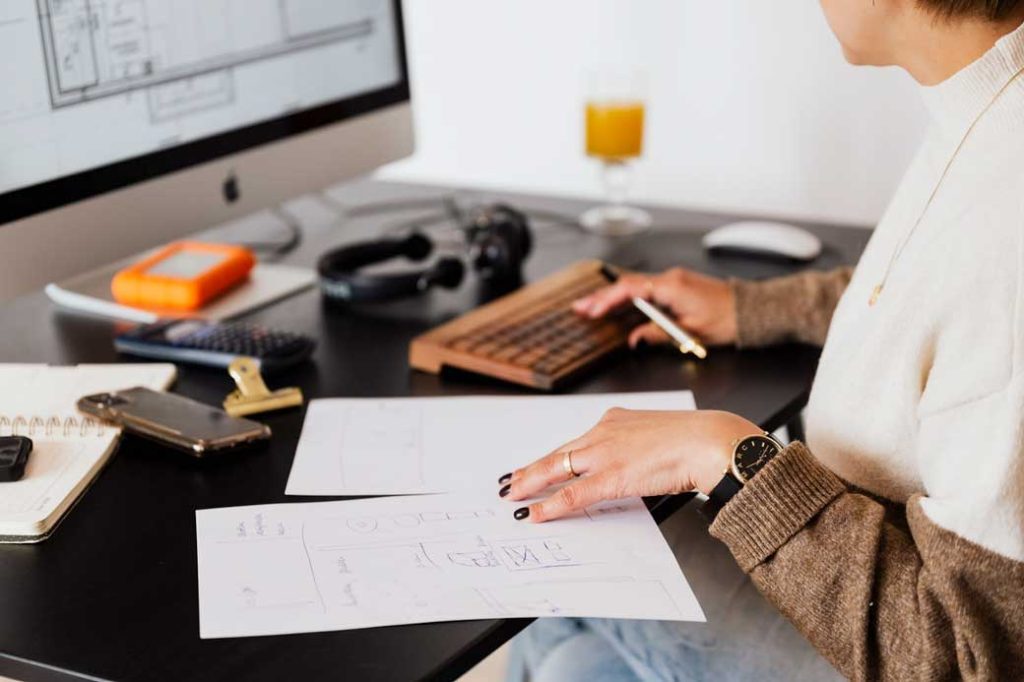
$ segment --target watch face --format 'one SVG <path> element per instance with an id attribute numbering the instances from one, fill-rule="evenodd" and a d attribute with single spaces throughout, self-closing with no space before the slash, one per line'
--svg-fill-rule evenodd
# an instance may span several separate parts
<path id="1" fill-rule="evenodd" d="M 780 450 L 776 442 L 766 436 L 756 435 L 744 439 L 736 446 L 733 465 L 734 472 L 743 482 L 747 482 L 767 464 Z"/>

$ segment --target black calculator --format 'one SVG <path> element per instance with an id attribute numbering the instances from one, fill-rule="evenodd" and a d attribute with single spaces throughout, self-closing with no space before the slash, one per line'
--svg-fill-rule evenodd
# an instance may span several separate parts
<path id="1" fill-rule="evenodd" d="M 231 362 L 240 357 L 256 358 L 263 370 L 270 371 L 295 364 L 309 357 L 317 344 L 312 338 L 300 334 L 269 329 L 255 324 L 239 323 L 221 323 L 187 319 L 165 321 L 137 327 L 116 337 L 114 346 L 121 353 L 154 359 L 226 368 Z"/>

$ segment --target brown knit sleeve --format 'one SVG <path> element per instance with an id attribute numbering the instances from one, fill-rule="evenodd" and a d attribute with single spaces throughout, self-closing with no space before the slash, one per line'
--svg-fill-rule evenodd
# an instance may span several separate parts
<path id="1" fill-rule="evenodd" d="M 852 275 L 853 268 L 845 267 L 827 272 L 804 272 L 789 276 L 760 281 L 750 281 L 734 279 L 730 281 L 735 296 L 738 338 L 738 347 L 755 347 L 787 342 L 800 342 L 823 346 L 834 310 Z"/>
<path id="2" fill-rule="evenodd" d="M 758 587 L 843 674 L 857 680 L 1024 679 L 1024 564 L 996 554 L 931 523 L 915 498 L 906 507 L 906 526 L 886 516 L 886 507 L 869 497 L 851 492 L 841 480 L 817 462 L 801 443 L 790 445 L 722 509 L 710 532 L 725 543 Z"/>

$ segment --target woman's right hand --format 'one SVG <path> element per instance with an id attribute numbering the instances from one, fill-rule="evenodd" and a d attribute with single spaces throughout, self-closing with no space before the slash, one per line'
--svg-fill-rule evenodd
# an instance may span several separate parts
<path id="1" fill-rule="evenodd" d="M 669 311 L 681 327 L 708 345 L 726 345 L 735 343 L 737 339 L 736 308 L 735 296 L 728 282 L 679 268 L 673 268 L 658 275 L 629 274 L 622 275 L 617 282 L 575 302 L 573 306 L 576 313 L 591 318 L 600 318 L 616 308 L 629 304 L 634 297 L 644 298 Z M 628 342 L 633 349 L 642 341 L 652 344 L 667 343 L 670 338 L 653 323 L 648 322 L 632 330 Z"/>

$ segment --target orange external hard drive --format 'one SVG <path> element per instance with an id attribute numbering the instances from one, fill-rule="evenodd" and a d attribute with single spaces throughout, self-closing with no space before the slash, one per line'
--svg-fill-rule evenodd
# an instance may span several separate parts
<path id="1" fill-rule="evenodd" d="M 170 244 L 143 260 L 119 272 L 112 280 L 111 289 L 116 302 L 141 308 L 194 311 L 244 281 L 255 264 L 255 258 L 248 249 L 239 246 L 183 241 Z"/>

